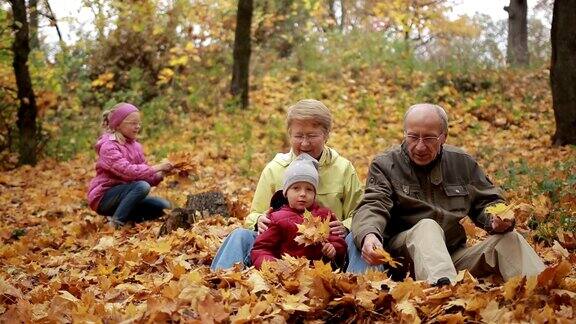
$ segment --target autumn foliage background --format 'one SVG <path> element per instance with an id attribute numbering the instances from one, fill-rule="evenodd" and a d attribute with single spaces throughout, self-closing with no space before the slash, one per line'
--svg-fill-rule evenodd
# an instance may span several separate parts
<path id="1" fill-rule="evenodd" d="M 38 103 L 42 159 L 36 166 L 17 167 L 15 86 L 9 51 L 0 50 L 0 158 L 2 170 L 0 177 L 0 317 L 2 321 L 49 322 L 91 321 L 98 322 L 214 321 L 221 322 L 325 320 L 354 322 L 360 320 L 458 322 L 469 321 L 492 322 L 497 321 L 574 322 L 576 301 L 575 241 L 576 219 L 576 148 L 550 146 L 554 127 L 547 61 L 546 27 L 532 20 L 530 68 L 508 69 L 498 42 L 504 25 L 483 16 L 448 20 L 449 3 L 441 1 L 435 6 L 406 10 L 403 1 L 365 1 L 365 7 L 349 6 L 345 23 L 333 17 L 322 1 L 262 1 L 254 9 L 250 107 L 243 111 L 228 93 L 236 10 L 235 1 L 83 1 L 94 10 L 94 29 L 78 31 L 80 38 L 75 44 L 42 45 L 32 52 L 30 67 Z M 465 272 L 454 287 L 437 288 L 409 279 L 396 283 L 380 272 L 360 276 L 332 272 L 327 265 L 288 258 L 268 268 L 210 272 L 208 267 L 223 238 L 242 223 L 262 167 L 278 152 L 288 150 L 284 119 L 286 107 L 302 98 L 320 99 L 332 110 L 335 126 L 328 143 L 350 160 L 364 182 L 370 161 L 377 153 L 402 140 L 402 115 L 411 104 L 427 101 L 443 106 L 451 117 L 448 143 L 462 147 L 475 156 L 494 182 L 503 188 L 515 211 L 517 230 L 524 235 L 549 267 L 539 278 L 516 278 L 504 284 L 498 276 L 479 281 Z M 158 239 L 161 222 L 145 223 L 115 231 L 87 207 L 85 195 L 96 157 L 92 147 L 99 132 L 100 112 L 120 101 L 132 102 L 142 108 L 144 123 L 141 140 L 152 163 L 171 155 L 190 152 L 197 171 L 187 178 L 170 176 L 153 192 L 182 207 L 187 195 L 215 189 L 226 193 L 235 217 L 213 216 L 197 222 L 191 230 L 178 230 Z M 9 10 L 0 10 L 0 43 L 7 48 L 11 42 Z M 466 227 L 471 243 L 487 234 L 467 222 Z"/>

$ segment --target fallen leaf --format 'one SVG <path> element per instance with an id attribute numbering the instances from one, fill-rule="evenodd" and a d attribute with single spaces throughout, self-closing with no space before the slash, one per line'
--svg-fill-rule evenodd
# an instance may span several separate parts
<path id="1" fill-rule="evenodd" d="M 207 294 L 203 301 L 198 303 L 198 312 L 200 316 L 202 323 L 219 323 L 225 320 L 229 317 L 229 313 L 226 309 L 222 303 L 216 303 L 212 295 Z"/>
<path id="2" fill-rule="evenodd" d="M 318 243 L 323 243 L 328 241 L 329 233 L 330 235 L 329 219 L 322 220 L 322 218 L 313 216 L 312 213 L 306 210 L 303 215 L 303 220 L 302 224 L 296 224 L 298 231 L 299 235 L 295 239 L 296 242 L 302 245 L 306 246 Z"/>
<path id="3" fill-rule="evenodd" d="M 103 251 L 107 250 L 115 245 L 115 240 L 113 236 L 105 236 L 101 238 L 100 239 L 97 245 L 93 247 L 93 250 L 99 251 Z"/>
<path id="4" fill-rule="evenodd" d="M 373 252 L 377 254 L 377 260 L 380 264 L 385 263 L 389 265 L 394 268 L 395 268 L 399 265 L 401 265 L 401 263 L 394 260 L 388 252 L 381 248 L 377 248 L 373 250 L 375 251 Z"/>
<path id="5" fill-rule="evenodd" d="M 288 294 L 284 298 L 280 305 L 284 310 L 290 313 L 297 311 L 308 312 L 310 309 L 310 307 L 304 303 L 304 302 L 308 299 L 302 296 Z"/>
<path id="6" fill-rule="evenodd" d="M 490 323 L 498 323 L 503 315 L 505 311 L 505 309 L 501 309 L 499 306 L 497 301 L 493 300 L 491 300 L 486 306 L 483 310 L 479 311 L 483 321 Z"/>
<path id="7" fill-rule="evenodd" d="M 486 212 L 498 217 L 503 220 L 513 220 L 515 219 L 514 210 L 514 206 L 512 205 L 507 205 L 503 203 L 497 203 L 486 207 Z"/>
<path id="8" fill-rule="evenodd" d="M 395 306 L 396 311 L 400 312 L 402 320 L 417 324 L 422 322 L 420 318 L 419 319 L 418 313 L 415 307 L 410 301 L 406 300 L 403 300 L 398 303 Z"/>
<path id="9" fill-rule="evenodd" d="M 558 241 L 554 240 L 554 243 L 552 247 L 552 250 L 556 252 L 561 256 L 566 259 L 569 258 L 570 254 L 567 249 L 564 248 Z"/>
<path id="10" fill-rule="evenodd" d="M 261 275 L 258 271 L 252 271 L 250 275 L 247 280 L 250 285 L 251 285 L 252 289 L 251 288 L 251 293 L 255 294 L 262 291 L 269 291 L 270 289 L 268 285 Z"/>
<path id="11" fill-rule="evenodd" d="M 505 300 L 511 300 L 518 295 L 518 291 L 523 285 L 524 277 L 522 276 L 516 276 L 509 279 L 506 282 L 503 287 Z"/>

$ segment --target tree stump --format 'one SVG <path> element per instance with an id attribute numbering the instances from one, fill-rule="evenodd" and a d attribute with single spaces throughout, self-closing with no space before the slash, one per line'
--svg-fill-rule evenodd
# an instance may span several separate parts
<path id="1" fill-rule="evenodd" d="M 230 213 L 226 198 L 222 192 L 205 192 L 197 194 L 189 194 L 184 208 L 174 208 L 160 229 L 159 236 L 165 235 L 178 228 L 189 229 L 197 221 L 211 216 L 218 215 L 229 217 Z"/>

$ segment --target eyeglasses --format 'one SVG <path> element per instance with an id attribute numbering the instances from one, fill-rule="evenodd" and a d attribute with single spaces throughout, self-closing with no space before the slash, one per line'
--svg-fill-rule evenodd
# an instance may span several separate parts
<path id="1" fill-rule="evenodd" d="M 441 136 L 443 135 L 441 134 L 436 137 L 432 136 L 423 137 L 411 134 L 405 134 L 405 138 L 406 142 L 410 145 L 417 145 L 421 140 L 424 145 L 428 146 L 432 146 L 436 144 Z"/>
<path id="2" fill-rule="evenodd" d="M 123 123 L 130 126 L 141 126 L 142 124 L 141 122 L 131 121 L 124 121 Z"/>
<path id="3" fill-rule="evenodd" d="M 323 134 L 316 134 L 312 133 L 310 134 L 305 134 L 307 135 L 301 134 L 299 134 L 291 135 L 291 138 L 295 141 L 300 143 L 306 140 L 308 142 L 316 142 L 323 138 Z"/>

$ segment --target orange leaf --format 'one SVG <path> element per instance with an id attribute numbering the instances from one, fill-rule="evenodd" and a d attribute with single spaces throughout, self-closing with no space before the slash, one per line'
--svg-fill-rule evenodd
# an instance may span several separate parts
<path id="1" fill-rule="evenodd" d="M 304 220 L 302 224 L 297 224 L 298 231 L 299 235 L 295 238 L 295 241 L 300 244 L 307 246 L 312 244 L 319 243 L 327 242 L 330 233 L 329 220 L 330 219 L 322 220 L 322 218 L 313 216 L 307 209 L 303 216 Z"/>
<path id="2" fill-rule="evenodd" d="M 378 255 L 377 260 L 381 263 L 385 263 L 389 265 L 394 268 L 395 268 L 399 265 L 401 265 L 401 263 L 394 260 L 388 252 L 381 248 L 378 248 L 373 251 Z"/>

